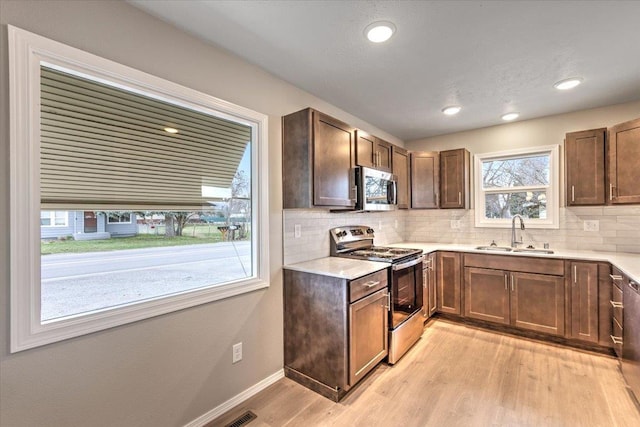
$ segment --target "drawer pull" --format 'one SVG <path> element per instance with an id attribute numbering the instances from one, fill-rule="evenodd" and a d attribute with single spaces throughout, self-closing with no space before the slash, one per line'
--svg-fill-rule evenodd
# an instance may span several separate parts
<path id="1" fill-rule="evenodd" d="M 612 339 L 613 344 L 618 345 L 618 344 L 622 345 L 623 343 L 623 339 L 620 337 L 616 337 L 612 335 L 610 335 L 611 341 Z"/>
<path id="2" fill-rule="evenodd" d="M 623 308 L 623 303 L 619 302 L 611 301 L 610 302 L 613 308 Z"/>
<path id="3" fill-rule="evenodd" d="M 622 280 L 622 276 L 621 275 L 617 275 L 611 274 L 608 276 L 610 276 L 612 280 L 616 281 L 620 281 Z"/>
<path id="4" fill-rule="evenodd" d="M 380 284 L 380 281 L 370 281 L 362 285 L 363 286 L 367 288 L 371 288 L 376 286 Z"/>

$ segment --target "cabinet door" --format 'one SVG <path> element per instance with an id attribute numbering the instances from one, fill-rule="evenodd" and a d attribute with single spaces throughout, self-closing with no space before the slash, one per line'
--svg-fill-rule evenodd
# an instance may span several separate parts
<path id="1" fill-rule="evenodd" d="M 392 145 L 386 141 L 379 138 L 376 138 L 375 152 L 374 157 L 376 158 L 375 162 L 376 168 L 384 171 L 391 172 L 392 168 Z"/>
<path id="2" fill-rule="evenodd" d="M 437 308 L 436 301 L 437 301 L 436 294 L 435 258 L 435 253 L 425 255 L 423 267 L 423 313 L 424 317 L 431 317 L 436 312 Z"/>
<path id="3" fill-rule="evenodd" d="M 397 177 L 397 207 L 400 209 L 407 209 L 409 205 L 409 156 L 407 150 L 394 146 L 392 148 L 392 173 Z"/>
<path id="4" fill-rule="evenodd" d="M 449 252 L 438 252 L 437 257 L 437 265 L 436 269 L 437 281 L 437 307 L 439 312 L 461 315 L 461 257 L 459 253 Z"/>
<path id="5" fill-rule="evenodd" d="M 385 288 L 381 290 L 350 305 L 349 312 L 349 334 L 350 338 L 349 371 L 349 384 L 353 386 L 382 360 L 388 355 L 388 292 Z"/>
<path id="6" fill-rule="evenodd" d="M 465 277 L 464 282 L 464 316 L 481 320 L 508 325 L 510 322 L 509 294 L 508 273 L 501 270 L 497 270 L 469 267 L 465 267 L 464 270 Z"/>
<path id="7" fill-rule="evenodd" d="M 591 205 L 600 205 L 605 204 L 605 128 L 569 133 L 567 133 L 565 141 L 566 197 L 568 206 Z"/>
<path id="8" fill-rule="evenodd" d="M 360 166 L 373 168 L 384 171 L 391 172 L 392 160 L 392 145 L 389 143 L 381 139 L 360 130 L 356 130 L 356 163 Z"/>
<path id="9" fill-rule="evenodd" d="M 372 135 L 370 135 L 362 131 L 358 130 L 356 132 L 356 165 L 366 167 L 372 168 L 376 166 L 374 161 L 376 146 L 376 138 Z"/>
<path id="10" fill-rule="evenodd" d="M 611 127 L 609 134 L 610 194 L 610 201 L 614 204 L 619 204 L 640 203 L 640 118 Z"/>
<path id="11" fill-rule="evenodd" d="M 469 173 L 470 163 L 470 153 L 465 149 L 457 149 L 440 152 L 440 208 L 450 208 L 467 209 L 469 206 L 469 193 L 470 177 Z"/>
<path id="12" fill-rule="evenodd" d="M 598 317 L 598 264 L 585 262 L 570 262 L 571 272 L 570 282 L 571 292 L 571 324 L 570 337 L 573 338 L 591 342 L 598 342 L 598 332 L 599 328 Z"/>
<path id="13" fill-rule="evenodd" d="M 355 200 L 353 168 L 355 164 L 354 132 L 349 126 L 319 112 L 314 112 L 314 147 L 313 170 L 314 206 L 338 206 L 351 207 L 355 206 Z"/>
<path id="14" fill-rule="evenodd" d="M 563 335 L 565 330 L 565 300 L 564 296 L 565 289 L 563 277 L 539 274 L 521 273 L 510 273 L 511 307 L 511 325 L 521 328 L 556 335 Z"/>
<path id="15" fill-rule="evenodd" d="M 439 152 L 411 152 L 411 208 L 416 209 L 438 208 L 439 188 Z"/>
<path id="16" fill-rule="evenodd" d="M 428 301 L 428 315 L 429 317 L 436 313 L 437 309 L 437 297 L 436 274 L 436 253 L 431 253 L 426 258 L 429 266 L 428 275 L 428 292 L 429 296 Z"/>

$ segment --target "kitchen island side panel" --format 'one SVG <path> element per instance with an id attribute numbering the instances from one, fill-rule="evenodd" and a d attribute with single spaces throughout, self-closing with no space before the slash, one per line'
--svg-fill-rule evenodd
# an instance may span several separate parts
<path id="1" fill-rule="evenodd" d="M 334 389 L 348 387 L 348 322 L 347 318 L 348 296 L 348 284 L 344 279 L 284 269 L 284 365 L 318 381 Z"/>

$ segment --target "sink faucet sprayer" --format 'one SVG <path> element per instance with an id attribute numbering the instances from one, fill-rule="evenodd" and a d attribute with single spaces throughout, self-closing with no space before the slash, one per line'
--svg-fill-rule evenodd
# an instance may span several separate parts
<path id="1" fill-rule="evenodd" d="M 512 221 L 512 230 L 511 247 L 513 248 L 517 247 L 518 244 L 522 244 L 523 243 L 522 234 L 522 232 L 520 236 L 520 240 L 516 240 L 516 236 L 515 225 L 516 219 L 517 217 L 520 221 L 520 226 L 521 230 L 525 230 L 525 227 L 523 219 L 521 215 L 517 214 L 513 216 Z"/>

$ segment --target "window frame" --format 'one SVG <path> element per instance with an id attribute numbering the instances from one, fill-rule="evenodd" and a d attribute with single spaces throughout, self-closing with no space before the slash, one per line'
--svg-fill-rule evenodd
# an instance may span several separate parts
<path id="1" fill-rule="evenodd" d="M 12 353 L 67 339 L 261 289 L 269 287 L 268 132 L 268 116 L 132 68 L 8 25 L 10 120 L 10 253 L 10 308 L 10 349 Z M 240 122 L 252 127 L 252 178 L 251 183 L 252 205 L 252 245 L 253 277 L 164 296 L 107 309 L 41 322 L 40 217 L 40 188 L 39 184 L 40 150 L 40 64 L 60 67 L 109 82 L 115 82 L 135 91 L 190 108 Z"/>
<path id="2" fill-rule="evenodd" d="M 559 145 L 547 145 L 495 152 L 474 154 L 474 186 L 475 218 L 475 227 L 482 228 L 511 228 L 511 219 L 505 218 L 485 218 L 485 195 L 494 191 L 484 191 L 483 186 L 482 165 L 485 160 L 525 157 L 542 154 L 549 154 L 549 165 L 550 181 L 548 186 L 522 187 L 522 190 L 545 188 L 547 203 L 547 219 L 525 218 L 526 227 L 537 229 L 559 229 L 560 190 L 559 169 Z"/>

